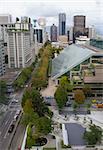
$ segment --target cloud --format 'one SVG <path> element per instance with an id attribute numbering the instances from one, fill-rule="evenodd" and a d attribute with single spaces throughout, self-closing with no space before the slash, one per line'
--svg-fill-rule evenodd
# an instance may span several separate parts
<path id="1" fill-rule="evenodd" d="M 14 18 L 17 16 L 29 16 L 33 19 L 36 19 L 42 17 L 46 17 L 47 23 L 47 25 L 52 25 L 50 24 L 54 23 L 58 25 L 58 13 L 61 12 L 65 12 L 67 16 L 67 24 L 69 25 L 73 25 L 73 16 L 77 14 L 82 15 L 86 15 L 87 21 L 87 26 L 93 24 L 97 26 L 101 26 L 103 23 L 103 4 L 103 0 L 17 0 L 0 0 L 0 13 L 8 13 L 12 14 Z"/>

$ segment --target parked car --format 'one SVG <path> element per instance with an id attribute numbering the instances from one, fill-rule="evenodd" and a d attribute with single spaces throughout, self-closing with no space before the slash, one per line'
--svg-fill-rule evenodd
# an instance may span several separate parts
<path id="1" fill-rule="evenodd" d="M 103 108 L 103 103 L 95 105 L 98 107 L 96 108 Z"/>
<path id="2" fill-rule="evenodd" d="M 18 119 L 18 115 L 16 114 L 14 117 L 14 121 L 16 121 Z"/>
<path id="3" fill-rule="evenodd" d="M 21 111 L 22 110 L 17 110 L 16 115 L 19 115 Z"/>
<path id="4" fill-rule="evenodd" d="M 12 124 L 11 125 L 8 131 L 10 133 L 12 133 L 13 130 L 15 126 L 16 125 Z"/>

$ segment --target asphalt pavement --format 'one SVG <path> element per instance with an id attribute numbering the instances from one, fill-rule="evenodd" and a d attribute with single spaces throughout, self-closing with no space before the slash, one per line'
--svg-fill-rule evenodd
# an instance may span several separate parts
<path id="1" fill-rule="evenodd" d="M 8 111 L 4 117 L 5 118 L 1 121 L 0 128 L 0 150 L 8 150 L 9 143 L 11 138 L 11 134 L 13 133 L 8 133 L 8 131 L 13 120 L 15 115 L 16 111 Z"/>
<path id="2" fill-rule="evenodd" d="M 11 142 L 14 132 L 10 133 L 8 133 L 8 131 L 10 127 L 10 126 L 14 120 L 14 116 L 15 116 L 17 110 L 21 109 L 21 103 L 23 92 L 23 90 L 18 92 L 14 94 L 13 95 L 13 96 L 6 112 L 2 119 L 1 118 L 0 125 L 0 150 L 8 150 L 8 148 Z M 14 99 L 18 100 L 18 102 L 14 103 L 12 103 Z"/>
<path id="3" fill-rule="evenodd" d="M 19 124 L 16 130 L 16 132 L 11 143 L 9 150 L 18 150 L 19 147 L 21 147 L 23 140 L 24 135 L 25 133 L 26 127 L 25 127 L 21 124 Z M 18 139 L 18 137 L 19 137 L 19 138 Z"/>

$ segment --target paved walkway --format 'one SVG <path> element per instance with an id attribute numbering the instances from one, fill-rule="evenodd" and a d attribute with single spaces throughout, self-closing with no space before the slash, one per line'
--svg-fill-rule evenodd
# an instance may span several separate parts
<path id="1" fill-rule="evenodd" d="M 49 78 L 49 80 L 48 85 L 46 89 L 41 90 L 41 93 L 43 97 L 51 97 L 49 96 L 54 97 L 54 94 L 57 88 L 54 82 Z"/>

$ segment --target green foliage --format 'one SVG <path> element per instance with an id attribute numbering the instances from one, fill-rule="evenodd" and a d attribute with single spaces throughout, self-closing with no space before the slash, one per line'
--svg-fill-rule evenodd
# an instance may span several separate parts
<path id="1" fill-rule="evenodd" d="M 74 94 L 74 98 L 76 103 L 81 104 L 83 104 L 85 99 L 85 96 L 83 91 L 81 90 L 76 90 Z"/>
<path id="2" fill-rule="evenodd" d="M 90 86 L 88 85 L 84 85 L 83 90 L 84 93 L 87 98 L 91 93 L 92 92 Z"/>
<path id="3" fill-rule="evenodd" d="M 22 104 L 22 108 L 25 104 L 26 100 L 27 100 L 31 99 L 31 95 L 30 90 L 29 88 L 25 90 L 23 96 L 21 104 Z"/>
<path id="4" fill-rule="evenodd" d="M 51 127 L 51 119 L 45 117 L 41 117 L 37 120 L 36 125 L 36 131 L 44 135 L 46 135 L 51 132 L 52 128 Z"/>
<path id="5" fill-rule="evenodd" d="M 64 145 L 63 139 L 61 142 L 61 147 L 64 148 L 71 148 L 71 145 L 65 146 L 67 145 Z"/>
<path id="6" fill-rule="evenodd" d="M 100 143 L 102 139 L 102 129 L 99 127 L 95 125 L 90 125 L 90 129 L 89 127 L 90 131 L 85 131 L 84 135 L 84 139 L 85 139 L 88 145 L 94 145 L 98 143 L 99 142 Z"/>
<path id="7" fill-rule="evenodd" d="M 40 116 L 44 116 L 44 114 L 45 114 L 50 117 L 52 117 L 52 113 L 48 108 L 44 102 L 43 98 L 40 93 L 39 91 L 34 88 L 29 88 L 25 90 L 22 100 L 22 104 L 23 108 L 25 108 L 24 105 L 25 105 L 27 100 L 31 101 L 33 110 L 35 112 Z"/>
<path id="8" fill-rule="evenodd" d="M 75 101 L 75 103 L 73 103 L 73 108 L 75 112 L 78 107 L 78 105 Z"/>
<path id="9" fill-rule="evenodd" d="M 91 104 L 92 103 L 87 103 L 86 106 L 87 110 L 90 110 Z"/>
<path id="10" fill-rule="evenodd" d="M 73 86 L 69 81 L 67 77 L 68 76 L 62 76 L 60 80 L 60 85 L 63 87 L 69 92 L 73 90 Z"/>
<path id="11" fill-rule="evenodd" d="M 34 139 L 32 137 L 28 136 L 27 135 L 27 139 L 26 144 L 28 148 L 32 148 L 32 147 L 34 144 Z"/>
<path id="12" fill-rule="evenodd" d="M 32 135 L 32 129 L 30 124 L 28 127 L 27 135 L 26 144 L 26 145 L 29 149 L 30 148 L 34 145 L 34 139 Z"/>
<path id="13" fill-rule="evenodd" d="M 14 85 L 16 88 L 20 88 L 24 87 L 25 84 L 30 77 L 33 70 L 33 66 L 31 64 L 31 66 L 23 69 L 21 73 L 17 79 L 16 81 L 15 79 Z"/>
<path id="14" fill-rule="evenodd" d="M 38 119 L 39 117 L 37 113 L 36 112 L 35 113 L 33 109 L 31 100 L 26 100 L 25 104 L 23 108 L 24 113 L 23 114 L 22 122 L 24 125 L 28 125 L 30 123 L 35 123 Z"/>
<path id="15" fill-rule="evenodd" d="M 41 59 L 40 60 L 39 65 L 37 69 L 34 74 L 33 78 L 32 79 L 32 86 L 36 87 L 37 88 L 46 87 L 47 85 L 48 76 L 48 72 L 49 62 L 51 54 L 51 45 L 50 44 L 45 47 L 41 49 L 40 50 L 39 54 Z"/>
<path id="16" fill-rule="evenodd" d="M 53 48 L 50 43 L 47 42 L 40 50 L 39 53 L 38 57 L 39 55 L 40 61 L 38 67 L 35 72 L 32 79 L 32 86 L 36 87 L 37 88 L 42 88 L 47 86 L 48 82 L 48 76 L 50 75 L 51 67 L 51 59 L 53 56 L 56 49 L 57 48 Z"/>
<path id="17" fill-rule="evenodd" d="M 6 82 L 2 80 L 0 82 L 0 103 L 6 104 L 7 102 L 6 92 L 7 90 Z"/>
<path id="18" fill-rule="evenodd" d="M 57 104 L 60 110 L 61 109 L 65 106 L 65 105 L 68 99 L 67 91 L 65 90 L 66 89 L 61 86 L 59 86 L 56 91 L 54 96 L 56 100 Z"/>

